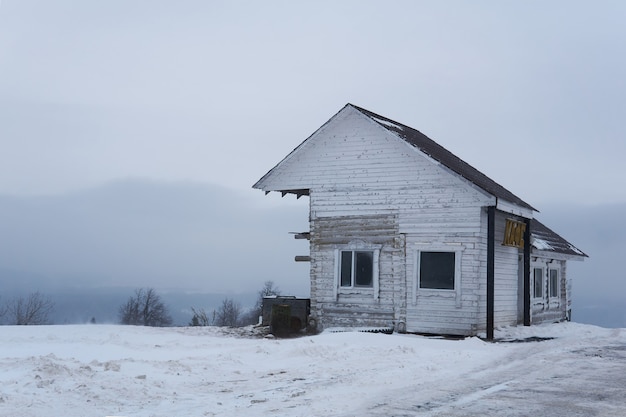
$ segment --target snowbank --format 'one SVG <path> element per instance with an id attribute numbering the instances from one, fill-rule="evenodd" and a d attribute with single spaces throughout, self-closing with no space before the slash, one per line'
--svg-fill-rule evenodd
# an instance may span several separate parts
<path id="1" fill-rule="evenodd" d="M 488 343 L 476 338 L 449 340 L 409 335 L 344 332 L 289 339 L 241 337 L 242 333 L 230 334 L 216 328 L 153 328 L 107 325 L 18 327 L 0 326 L 0 416 L 229 416 L 278 415 L 282 416 L 425 415 L 502 415 L 502 406 L 508 409 L 507 415 L 524 415 L 534 407 L 545 415 L 565 415 L 569 413 L 550 414 L 549 410 L 570 406 L 569 412 L 592 411 L 601 415 L 626 415 L 626 331 L 569 323 L 554 325 L 506 328 L 495 332 L 500 340 L 527 340 L 532 337 L 554 339 L 539 342 L 517 343 Z M 603 393 L 603 401 L 594 401 L 593 393 Z M 549 393 L 544 403 L 537 390 Z"/>

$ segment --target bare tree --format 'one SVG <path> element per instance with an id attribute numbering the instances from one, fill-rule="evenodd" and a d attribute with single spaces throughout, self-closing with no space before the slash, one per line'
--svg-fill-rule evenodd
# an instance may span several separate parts
<path id="1" fill-rule="evenodd" d="M 243 324 L 257 324 L 260 316 L 262 315 L 263 301 L 264 297 L 280 295 L 280 289 L 275 285 L 273 281 L 269 280 L 264 282 L 264 286 L 257 292 L 258 296 L 254 307 L 250 311 L 246 313 L 242 320 Z"/>
<path id="2" fill-rule="evenodd" d="M 0 320 L 2 319 L 7 312 L 8 310 L 8 305 L 4 304 L 6 305 L 0 305 Z"/>
<path id="3" fill-rule="evenodd" d="M 19 297 L 7 304 L 3 313 L 8 314 L 10 324 L 21 325 L 40 325 L 49 323 L 49 316 L 54 308 L 54 303 L 48 297 L 44 297 L 39 291 L 30 294 L 27 298 Z"/>
<path id="4" fill-rule="evenodd" d="M 208 326 L 211 324 L 211 320 L 209 319 L 205 310 L 204 309 L 200 309 L 196 310 L 194 307 L 190 307 L 193 313 L 192 321 L 188 324 L 191 326 Z"/>
<path id="5" fill-rule="evenodd" d="M 135 295 L 130 297 L 127 302 L 120 307 L 119 316 L 121 324 L 150 326 L 155 327 L 161 327 L 171 325 L 172 321 L 167 308 L 155 290 L 151 288 L 142 288 L 135 290 Z"/>
<path id="6" fill-rule="evenodd" d="M 255 307 L 259 309 L 259 312 L 261 312 L 264 297 L 280 295 L 280 289 L 275 285 L 273 281 L 269 280 L 265 282 L 263 288 L 258 292 L 258 296 L 257 303 Z"/>
<path id="7" fill-rule="evenodd" d="M 237 327 L 239 324 L 241 312 L 241 308 L 240 304 L 229 298 L 226 298 L 216 312 L 215 319 L 215 324 L 218 326 L 224 326 Z"/>

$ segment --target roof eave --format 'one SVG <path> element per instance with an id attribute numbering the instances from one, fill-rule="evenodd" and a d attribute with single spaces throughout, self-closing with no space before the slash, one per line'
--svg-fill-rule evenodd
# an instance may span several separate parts
<path id="1" fill-rule="evenodd" d="M 528 207 L 519 205 L 502 199 L 497 198 L 496 207 L 499 211 L 505 212 L 511 214 L 529 219 L 533 219 L 534 213 L 539 211 L 529 206 Z"/>
<path id="2" fill-rule="evenodd" d="M 582 262 L 589 256 L 585 254 L 580 255 L 571 253 L 566 253 L 554 251 L 546 250 L 540 250 L 533 247 L 531 251 L 531 256 L 535 256 L 545 258 L 569 261 L 577 261 Z"/>

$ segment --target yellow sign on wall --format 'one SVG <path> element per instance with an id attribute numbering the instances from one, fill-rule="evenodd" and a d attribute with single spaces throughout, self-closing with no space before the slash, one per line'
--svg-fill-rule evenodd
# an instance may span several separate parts
<path id="1" fill-rule="evenodd" d="M 524 235 L 526 228 L 526 224 L 522 222 L 511 219 L 506 219 L 505 230 L 504 235 L 504 239 L 502 244 L 506 246 L 511 246 L 519 248 L 524 248 Z"/>

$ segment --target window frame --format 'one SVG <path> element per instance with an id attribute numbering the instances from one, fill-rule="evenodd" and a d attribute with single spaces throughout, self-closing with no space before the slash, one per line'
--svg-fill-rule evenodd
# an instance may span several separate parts
<path id="1" fill-rule="evenodd" d="M 379 277 L 380 247 L 361 243 L 356 244 L 350 244 L 343 247 L 335 248 L 334 287 L 334 299 L 338 300 L 340 295 L 344 295 L 355 294 L 359 295 L 371 293 L 374 299 L 379 299 Z M 355 286 L 352 275 L 350 286 L 341 286 L 342 259 L 342 252 L 352 252 L 353 262 L 353 266 L 356 258 L 354 255 L 357 252 L 372 252 L 372 286 Z"/>
<path id="2" fill-rule="evenodd" d="M 533 269 L 533 299 L 543 299 L 545 291 L 544 290 L 544 286 L 545 277 L 544 268 L 540 266 L 534 266 Z M 539 288 L 541 293 L 537 296 L 537 271 L 541 271 L 540 274 L 540 278 L 539 283 L 541 284 Z"/>
<path id="3" fill-rule="evenodd" d="M 415 245 L 413 265 L 413 289 L 412 304 L 415 306 L 420 295 L 430 297 L 432 296 L 447 299 L 454 299 L 455 305 L 458 308 L 462 307 L 460 293 L 461 289 L 462 267 L 462 261 L 464 246 L 457 244 L 445 244 L 441 245 Z M 454 289 L 444 289 L 420 288 L 420 261 L 422 252 L 453 252 L 455 255 L 454 280 Z"/>
<path id="4" fill-rule="evenodd" d="M 548 269 L 548 278 L 547 276 L 548 281 L 547 290 L 548 298 L 556 299 L 560 298 L 560 269 L 558 268 L 552 267 Z M 556 284 L 556 294 L 553 294 L 553 285 L 552 278 L 553 280 L 552 272 L 555 272 Z"/>
<path id="5" fill-rule="evenodd" d="M 456 291 L 456 281 L 455 283 L 457 273 L 456 268 L 456 264 L 457 256 L 456 252 L 452 251 L 435 250 L 431 251 L 421 250 L 423 251 L 419 251 L 418 267 L 417 271 L 418 281 L 418 288 L 421 290 L 431 290 L 452 291 Z M 452 288 L 440 288 L 428 287 L 422 286 L 422 268 L 424 260 L 423 257 L 424 254 L 438 254 L 440 253 L 451 254 L 454 256 L 453 261 L 454 265 L 452 267 L 453 276 L 452 279 Z"/>
<path id="6" fill-rule="evenodd" d="M 345 289 L 352 288 L 373 288 L 374 284 L 374 250 L 369 250 L 348 249 L 344 250 L 340 250 L 339 283 L 340 287 Z M 359 253 L 366 253 L 371 254 L 371 267 L 369 271 L 371 275 L 370 280 L 370 285 L 359 285 L 357 277 L 358 271 Z M 349 252 L 350 256 L 349 274 L 350 272 L 350 285 L 343 285 L 344 279 L 344 254 Z"/>

